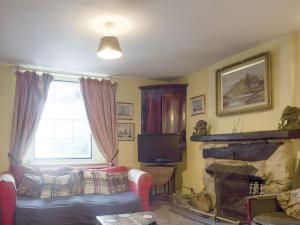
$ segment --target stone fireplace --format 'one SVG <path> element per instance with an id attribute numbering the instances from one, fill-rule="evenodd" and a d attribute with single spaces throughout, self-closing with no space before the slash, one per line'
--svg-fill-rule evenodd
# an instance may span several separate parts
<path id="1" fill-rule="evenodd" d="M 203 145 L 203 155 L 205 162 L 205 169 L 203 179 L 204 186 L 205 191 L 209 193 L 213 203 L 215 212 L 217 216 L 235 221 L 239 221 L 243 224 L 247 224 L 247 218 L 246 197 L 251 195 L 264 194 L 275 194 L 292 188 L 295 172 L 296 155 L 293 149 L 293 145 L 290 140 L 262 141 L 257 140 L 253 141 L 208 142 Z"/>
<path id="2" fill-rule="evenodd" d="M 251 221 L 248 220 L 247 201 L 248 196 L 264 194 L 277 194 L 292 189 L 295 181 L 296 171 L 297 154 L 298 150 L 292 139 L 300 139 L 300 130 L 280 131 L 263 131 L 243 133 L 209 135 L 205 136 L 191 136 L 192 141 L 204 142 L 200 147 L 200 151 L 203 157 L 205 163 L 202 177 L 204 189 L 201 193 L 189 195 L 179 195 L 175 196 L 173 201 L 174 207 L 174 212 L 193 219 L 201 224 L 211 225 L 236 224 L 246 224 L 251 225 Z M 196 204 L 192 203 L 196 199 Z"/>

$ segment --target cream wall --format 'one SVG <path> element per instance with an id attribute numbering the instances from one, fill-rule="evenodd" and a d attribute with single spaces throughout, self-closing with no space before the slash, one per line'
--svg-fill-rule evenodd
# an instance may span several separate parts
<path id="1" fill-rule="evenodd" d="M 8 150 L 10 147 L 10 143 L 11 129 L 13 110 L 14 103 L 15 81 L 15 77 L 12 70 L 9 67 L 0 65 L 0 173 L 8 168 L 8 157 L 7 159 Z"/>
<path id="2" fill-rule="evenodd" d="M 300 31 L 298 32 L 297 33 L 295 39 L 295 49 L 296 47 L 295 56 L 294 54 L 295 58 L 294 62 L 295 68 L 295 81 L 294 85 L 295 91 L 295 105 L 299 107 L 300 107 Z"/>
<path id="3" fill-rule="evenodd" d="M 135 136 L 136 136 L 134 141 L 123 141 L 119 142 L 119 164 L 132 167 L 140 167 L 137 158 L 137 136 L 140 132 L 141 116 L 141 98 L 140 91 L 138 88 L 139 86 L 157 84 L 163 83 L 164 82 L 139 79 L 129 78 L 118 78 L 118 82 L 117 101 L 123 102 L 134 103 L 134 120 L 123 120 L 119 122 L 133 122 L 135 125 Z M 0 104 L 1 108 L 0 113 L 0 173 L 8 169 L 8 161 L 7 156 L 10 146 L 10 137 L 12 125 L 12 119 L 14 102 L 15 84 L 15 79 L 14 70 L 9 67 L 5 65 L 0 65 Z"/>
<path id="4" fill-rule="evenodd" d="M 119 141 L 119 165 L 125 165 L 130 167 L 139 168 L 140 165 L 138 161 L 137 146 L 137 135 L 141 133 L 141 93 L 138 87 L 140 86 L 167 83 L 165 82 L 147 80 L 131 79 L 120 78 L 118 81 L 118 86 L 117 101 L 121 102 L 134 103 L 134 117 L 133 121 L 127 120 L 118 120 L 123 123 L 131 122 L 135 124 L 135 141 Z"/>
<path id="5" fill-rule="evenodd" d="M 187 150 L 184 155 L 184 162 L 178 168 L 178 187 L 184 186 L 194 188 L 197 192 L 203 188 L 202 179 L 202 172 L 204 168 L 204 162 L 202 156 L 202 144 L 198 142 L 193 142 L 189 141 L 195 122 L 201 119 L 207 120 L 211 128 L 211 134 L 222 133 L 231 133 L 234 121 L 240 119 L 243 126 L 242 132 L 250 131 L 269 130 L 277 129 L 278 124 L 283 110 L 287 105 L 300 105 L 300 94 L 299 87 L 300 75 L 298 74 L 300 62 L 297 56 L 300 51 L 299 44 L 300 36 L 299 32 L 283 36 L 262 44 L 256 47 L 240 53 L 216 63 L 201 71 L 187 76 L 175 82 L 185 82 L 188 84 L 187 99 L 188 104 L 187 111 Z M 216 117 L 216 102 L 215 71 L 225 66 L 266 51 L 271 51 L 271 67 L 273 94 L 273 110 L 230 116 Z M 201 94 L 206 94 L 206 113 L 202 115 L 191 116 L 190 109 L 190 98 Z"/>

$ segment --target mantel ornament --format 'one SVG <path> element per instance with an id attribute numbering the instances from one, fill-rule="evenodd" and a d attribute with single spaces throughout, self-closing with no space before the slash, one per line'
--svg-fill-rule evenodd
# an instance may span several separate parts
<path id="1" fill-rule="evenodd" d="M 203 120 L 199 120 L 196 124 L 196 126 L 194 128 L 193 132 L 193 136 L 205 135 L 209 135 L 208 134 L 207 122 Z"/>
<path id="2" fill-rule="evenodd" d="M 300 129 L 300 108 L 296 107 L 288 106 L 284 109 L 281 119 L 280 118 L 281 122 L 279 124 L 278 129 L 281 130 L 289 130 Z"/>

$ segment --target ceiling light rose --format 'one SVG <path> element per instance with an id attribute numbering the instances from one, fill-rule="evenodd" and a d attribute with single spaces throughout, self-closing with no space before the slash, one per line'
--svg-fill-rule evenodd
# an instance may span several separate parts
<path id="1" fill-rule="evenodd" d="M 97 56 L 100 58 L 105 59 L 117 59 L 122 57 L 122 50 L 121 50 L 119 42 L 117 38 L 113 36 L 106 36 L 101 38 L 97 52 Z"/>

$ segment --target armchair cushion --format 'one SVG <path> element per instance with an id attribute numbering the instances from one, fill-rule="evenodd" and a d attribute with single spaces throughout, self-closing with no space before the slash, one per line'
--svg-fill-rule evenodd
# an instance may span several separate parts
<path id="1" fill-rule="evenodd" d="M 282 193 L 277 196 L 277 200 L 280 206 L 285 212 L 287 215 L 300 219 L 300 189 L 296 189 L 286 192 Z"/>
<path id="2" fill-rule="evenodd" d="M 109 173 L 107 174 L 108 178 L 109 186 L 112 193 L 117 193 L 124 192 L 128 191 L 128 173 L 126 172 L 116 172 L 114 173 Z"/>

